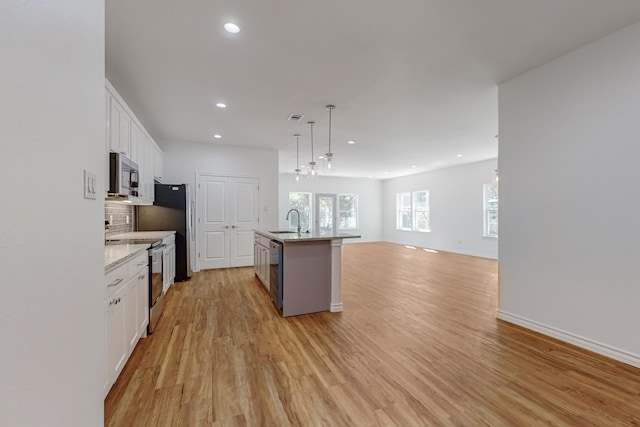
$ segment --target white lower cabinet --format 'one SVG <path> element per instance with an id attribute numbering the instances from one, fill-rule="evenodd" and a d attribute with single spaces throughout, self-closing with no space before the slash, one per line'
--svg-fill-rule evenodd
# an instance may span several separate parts
<path id="1" fill-rule="evenodd" d="M 254 271 L 256 275 L 261 281 L 265 287 L 269 290 L 270 272 L 269 273 L 270 265 L 270 251 L 269 244 L 270 240 L 265 237 L 254 233 Z"/>
<path id="2" fill-rule="evenodd" d="M 125 264 L 105 275 L 106 289 L 106 298 L 104 302 L 105 324 L 105 372 L 104 393 L 105 397 L 117 379 L 140 338 L 146 336 L 149 312 L 148 289 L 148 256 L 146 251 Z"/>
<path id="3" fill-rule="evenodd" d="M 141 338 L 146 336 L 147 328 L 149 321 L 149 286 L 148 269 L 145 268 L 138 274 L 136 290 L 136 320 L 138 328 L 138 337 Z"/>

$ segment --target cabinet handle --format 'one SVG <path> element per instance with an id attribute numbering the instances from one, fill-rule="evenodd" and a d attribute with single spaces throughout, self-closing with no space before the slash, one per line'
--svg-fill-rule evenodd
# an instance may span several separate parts
<path id="1" fill-rule="evenodd" d="M 226 229 L 229 229 L 229 226 L 227 225 L 223 227 Z"/>
<path id="2" fill-rule="evenodd" d="M 232 228 L 234 229 L 237 227 L 234 225 L 232 225 Z"/>
<path id="3" fill-rule="evenodd" d="M 124 280 L 123 278 L 119 278 L 121 279 L 116 279 L 115 281 L 110 284 L 107 285 L 107 287 L 111 287 L 116 286 Z"/>

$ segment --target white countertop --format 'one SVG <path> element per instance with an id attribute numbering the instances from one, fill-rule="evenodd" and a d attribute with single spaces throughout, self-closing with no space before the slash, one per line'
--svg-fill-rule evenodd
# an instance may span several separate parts
<path id="1" fill-rule="evenodd" d="M 299 234 L 296 232 L 280 232 L 274 233 L 266 231 L 261 231 L 255 230 L 256 233 L 263 235 L 271 239 L 286 243 L 290 243 L 306 241 L 315 241 L 332 240 L 350 238 L 359 238 L 362 236 L 343 233 L 335 233 L 319 232 L 305 233 L 303 232 Z"/>
<path id="2" fill-rule="evenodd" d="M 107 240 L 119 240 L 142 239 L 154 239 L 161 240 L 175 233 L 175 231 L 140 231 L 123 233 L 107 237 Z"/>
<path id="3" fill-rule="evenodd" d="M 113 244 L 105 246 L 105 274 L 132 258 L 147 250 L 151 244 Z"/>

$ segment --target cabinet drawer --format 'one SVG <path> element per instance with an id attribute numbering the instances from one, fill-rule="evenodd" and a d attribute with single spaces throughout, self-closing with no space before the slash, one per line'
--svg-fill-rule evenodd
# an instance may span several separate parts
<path id="1" fill-rule="evenodd" d="M 115 293 L 119 289 L 128 281 L 129 277 L 129 269 L 128 264 L 123 264 L 114 270 L 110 272 L 105 275 L 105 297 L 109 297 Z"/>
<path id="2" fill-rule="evenodd" d="M 260 244 L 268 248 L 270 247 L 270 243 L 271 239 L 268 238 L 268 237 L 260 235 Z"/>
<path id="3" fill-rule="evenodd" d="M 140 270 L 148 266 L 148 254 L 146 251 L 131 260 L 127 263 L 129 267 L 128 272 L 128 278 L 130 278 L 137 274 Z"/>

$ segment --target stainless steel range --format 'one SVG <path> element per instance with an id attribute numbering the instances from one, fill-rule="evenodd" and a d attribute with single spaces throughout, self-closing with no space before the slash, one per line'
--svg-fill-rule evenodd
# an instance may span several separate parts
<path id="1" fill-rule="evenodd" d="M 152 245 L 149 251 L 149 303 L 150 311 L 149 318 L 148 333 L 153 333 L 164 307 L 163 276 L 163 251 L 165 247 L 161 240 Z"/>

